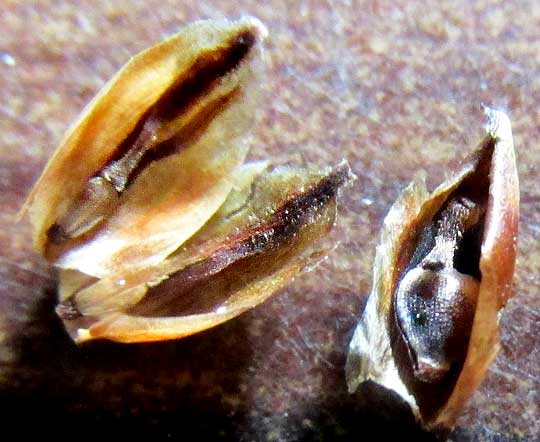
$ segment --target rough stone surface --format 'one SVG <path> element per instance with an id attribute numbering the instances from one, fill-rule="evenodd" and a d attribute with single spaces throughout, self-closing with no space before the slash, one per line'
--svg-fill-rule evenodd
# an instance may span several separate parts
<path id="1" fill-rule="evenodd" d="M 387 406 L 372 395 L 348 396 L 343 371 L 348 343 L 371 284 L 371 266 L 381 221 L 399 192 L 420 168 L 426 170 L 433 186 L 475 146 L 482 134 L 481 102 L 508 110 L 513 123 L 522 193 L 522 214 L 515 293 L 502 318 L 502 351 L 450 435 L 452 441 L 495 441 L 538 440 L 540 429 L 540 289 L 538 241 L 540 237 L 540 188 L 538 184 L 540 117 L 540 10 L 534 1 L 300 1 L 201 1 L 36 2 L 8 0 L 2 7 L 0 50 L 0 317 L 0 401 L 3 429 L 22 418 L 28 424 L 16 427 L 19 434 L 35 431 L 73 438 L 75 434 L 118 436 L 146 435 L 155 440 L 176 440 L 194 431 L 202 440 L 280 441 L 307 440 L 362 440 L 371 431 L 429 440 L 431 436 L 420 433 L 400 406 Z M 14 223 L 20 206 L 68 125 L 103 83 L 134 53 L 154 43 L 186 23 L 199 18 L 235 17 L 241 14 L 257 15 L 271 30 L 267 48 L 268 69 L 251 158 L 292 156 L 325 166 L 347 157 L 359 179 L 344 193 L 336 238 L 342 243 L 325 263 L 297 280 L 264 305 L 220 327 L 183 340 L 149 345 L 122 345 L 102 341 L 78 347 L 71 343 L 55 314 L 55 272 L 31 250 L 27 222 Z"/>

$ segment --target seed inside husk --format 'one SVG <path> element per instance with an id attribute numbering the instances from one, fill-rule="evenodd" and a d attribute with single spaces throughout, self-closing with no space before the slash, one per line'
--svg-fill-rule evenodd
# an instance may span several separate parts
<path id="1" fill-rule="evenodd" d="M 346 371 L 349 390 L 353 393 L 362 382 L 370 380 L 396 393 L 409 404 L 419 421 L 428 429 L 447 429 L 452 427 L 460 411 L 482 380 L 498 349 L 498 324 L 500 313 L 511 293 L 511 282 L 515 264 L 519 206 L 519 190 L 509 118 L 501 111 L 485 108 L 488 119 L 485 136 L 478 148 L 451 177 L 430 193 L 425 187 L 424 178 L 420 176 L 404 190 L 386 217 L 374 264 L 373 287 L 364 312 L 351 342 Z"/>

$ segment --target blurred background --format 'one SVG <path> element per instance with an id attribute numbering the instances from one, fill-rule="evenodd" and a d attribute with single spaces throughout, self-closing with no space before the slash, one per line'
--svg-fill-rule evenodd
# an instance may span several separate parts
<path id="1" fill-rule="evenodd" d="M 540 10 L 534 1 L 278 1 L 90 1 L 4 1 L 0 18 L 0 314 L 0 403 L 3 429 L 15 428 L 21 437 L 27 433 L 52 434 L 58 439 L 92 436 L 150 437 L 154 440 L 233 440 L 248 441 L 369 440 L 412 436 L 421 441 L 434 439 L 418 430 L 404 407 L 379 400 L 369 393 L 351 396 L 345 391 L 344 366 L 349 341 L 370 289 L 372 260 L 382 220 L 398 194 L 420 168 L 427 171 L 430 186 L 438 184 L 481 139 L 484 125 L 481 102 L 507 110 L 512 119 L 521 185 L 522 212 L 515 294 L 501 318 L 502 350 L 448 438 L 453 441 L 537 441 L 540 430 L 540 306 L 539 287 L 540 188 L 538 182 L 540 119 Z M 184 24 L 200 18 L 236 17 L 247 14 L 259 17 L 270 30 L 266 53 L 267 71 L 252 140 L 251 159 L 293 157 L 325 167 L 346 157 L 358 178 L 342 195 L 337 229 L 328 241 L 341 244 L 323 264 L 302 276 L 263 305 L 219 327 L 181 341 L 131 345 L 97 342 L 77 347 L 69 339 L 54 312 L 56 274 L 32 249 L 28 222 L 15 223 L 18 210 L 68 126 L 103 84 L 134 54 L 178 30 Z"/>

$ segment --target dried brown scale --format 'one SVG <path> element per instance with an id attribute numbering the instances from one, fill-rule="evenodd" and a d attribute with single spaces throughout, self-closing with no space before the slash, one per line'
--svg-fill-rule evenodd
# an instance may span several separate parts
<path id="1" fill-rule="evenodd" d="M 80 328 L 87 328 L 98 338 L 114 321 L 115 311 L 135 321 L 146 319 L 158 323 L 165 318 L 186 321 L 200 314 L 212 317 L 219 323 L 224 314 L 236 314 L 261 302 L 287 280 L 280 276 L 284 272 L 298 272 L 306 266 L 312 266 L 323 256 L 316 243 L 322 234 L 333 227 L 335 212 L 335 200 L 339 187 L 353 179 L 348 166 L 343 164 L 325 174 L 306 171 L 301 168 L 289 166 L 270 169 L 257 175 L 257 190 L 246 192 L 246 201 L 239 208 L 227 201 L 223 204 L 230 207 L 214 217 L 188 244 L 161 264 L 125 278 L 123 287 L 117 287 L 113 277 L 96 283 L 73 293 L 64 301 L 71 306 L 75 305 L 81 316 L 71 321 L 66 319 L 66 325 L 76 338 Z M 131 342 L 135 338 L 121 335 L 104 334 L 108 338 Z M 116 307 L 119 297 L 127 300 L 124 308 Z M 137 340 L 156 340 L 148 335 L 138 335 Z M 246 189 L 254 186 L 250 183 L 245 183 Z M 142 295 L 131 296 L 134 290 Z"/>
<path id="2" fill-rule="evenodd" d="M 172 280 L 173 289 L 169 293 L 173 299 L 168 299 L 163 294 L 159 286 L 154 287 L 138 304 L 131 308 L 128 312 L 135 315 L 156 316 L 167 311 L 167 305 L 179 296 L 179 287 L 183 291 L 187 291 L 200 282 L 211 277 L 237 261 L 278 248 L 290 241 L 303 225 L 308 224 L 321 208 L 336 196 L 338 189 L 350 179 L 350 172 L 347 166 L 341 165 L 315 185 L 309 187 L 305 192 L 290 196 L 275 212 L 269 220 L 229 239 L 222 247 L 212 252 L 208 259 L 193 264 L 175 274 L 170 274 L 164 284 L 170 284 Z"/>
<path id="3" fill-rule="evenodd" d="M 292 166 L 270 167 L 264 162 L 241 165 L 247 152 L 246 133 L 252 119 L 261 42 L 267 31 L 256 19 L 246 18 L 236 21 L 209 21 L 192 24 L 171 38 L 137 55 L 107 84 L 82 115 L 53 156 L 25 206 L 33 223 L 35 247 L 62 269 L 60 273 L 58 313 L 71 336 L 78 341 L 101 338 L 125 342 L 152 341 L 182 337 L 212 327 L 258 305 L 303 270 L 311 267 L 323 257 L 326 249 L 316 244 L 335 223 L 337 189 L 354 178 L 345 162 L 332 170 L 318 171 Z M 63 194 L 54 176 L 64 172 L 69 185 Z"/>
<path id="4" fill-rule="evenodd" d="M 498 349 L 498 324 L 500 312 L 509 296 L 515 262 L 519 204 L 518 183 L 510 122 L 503 112 L 485 108 L 488 119 L 485 137 L 476 151 L 456 173 L 431 193 L 427 192 L 423 179 L 418 179 L 405 189 L 387 215 L 374 263 L 373 288 L 361 320 L 352 339 L 347 364 L 347 379 L 350 392 L 355 391 L 360 383 L 371 380 L 401 396 L 411 407 L 418 420 L 427 428 L 442 431 L 452 428 L 459 413 L 482 380 Z"/>
<path id="5" fill-rule="evenodd" d="M 238 95 L 237 88 L 215 99 L 195 112 L 189 109 L 203 96 L 207 96 L 217 85 L 219 79 L 231 73 L 246 57 L 256 41 L 252 33 L 246 32 L 227 43 L 224 48 L 201 55 L 189 69 L 187 78 L 182 78 L 165 93 L 141 120 L 137 127 L 120 146 L 97 176 L 90 179 L 87 186 L 61 219 L 47 230 L 49 239 L 56 244 L 81 235 L 96 227 L 114 211 L 115 206 L 119 204 L 118 198 L 136 176 L 149 162 L 159 160 L 181 148 L 185 149 L 193 144 L 215 117 L 225 109 Z M 80 220 L 76 216 L 74 225 L 72 212 L 81 213 L 90 220 Z M 191 116 L 189 119 L 182 118 L 182 113 L 188 111 Z M 168 141 L 174 141 L 168 150 L 165 145 Z M 100 186 L 99 192 L 93 187 Z M 185 120 L 178 124 L 177 119 Z M 82 221 L 85 225 L 79 226 Z"/>
<path id="6" fill-rule="evenodd" d="M 212 327 L 258 305 L 304 269 L 313 267 L 327 251 L 317 243 L 335 224 L 337 190 L 354 177 L 345 163 L 326 171 L 290 166 L 269 167 L 265 162 L 242 164 L 247 152 L 246 135 L 253 118 L 264 26 L 253 17 L 235 21 L 202 21 L 190 25 L 176 35 L 136 55 L 96 96 L 55 152 L 25 205 L 33 225 L 35 248 L 60 268 L 58 313 L 72 337 L 78 341 L 103 338 L 124 342 L 152 341 L 182 337 Z M 59 176 L 67 185 L 63 192 Z"/>
<path id="7" fill-rule="evenodd" d="M 70 130 L 50 161 L 24 207 L 34 227 L 35 248 L 60 267 L 75 269 L 97 277 L 131 266 L 145 265 L 163 258 L 194 233 L 225 199 L 231 187 L 230 174 L 242 163 L 247 152 L 246 132 L 253 120 L 253 110 L 260 67 L 261 42 L 267 34 L 264 26 L 255 19 L 246 18 L 236 21 L 201 21 L 188 26 L 176 35 L 144 51 L 130 60 L 93 100 Z M 70 183 L 60 190 L 60 182 Z M 147 217 L 140 216 L 147 207 Z M 138 244 L 136 254 L 131 244 Z"/>
<path id="8" fill-rule="evenodd" d="M 221 78 L 229 74 L 239 66 L 248 55 L 250 50 L 257 42 L 252 32 L 245 32 L 227 43 L 221 48 L 201 55 L 188 70 L 186 77 L 178 80 L 158 101 L 148 113 L 149 115 L 141 120 L 142 128 L 136 129 L 118 149 L 100 174 L 105 175 L 112 175 L 109 180 L 118 192 L 123 191 L 131 178 L 130 174 L 143 167 L 148 160 L 148 156 L 152 153 L 152 160 L 157 160 L 171 153 L 169 149 L 163 149 L 161 145 L 172 138 L 180 139 L 184 142 L 180 145 L 185 148 L 185 144 L 189 144 L 189 140 L 197 130 L 204 130 L 214 115 L 220 112 L 233 98 L 237 89 L 217 99 L 201 112 L 202 118 L 196 114 L 183 130 L 167 129 L 166 125 L 180 116 L 182 112 L 188 110 L 202 96 L 207 95 L 214 89 Z M 126 182 L 115 183 L 114 165 L 134 153 L 141 155 L 133 165 L 128 164 L 126 168 L 120 167 L 118 179 Z M 135 137 L 134 141 L 129 140 L 130 137 Z M 166 134 L 159 134 L 160 129 Z"/>

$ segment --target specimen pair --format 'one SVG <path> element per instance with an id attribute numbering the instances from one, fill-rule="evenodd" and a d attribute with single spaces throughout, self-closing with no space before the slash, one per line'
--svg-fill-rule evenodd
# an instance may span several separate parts
<path id="1" fill-rule="evenodd" d="M 261 45 L 267 31 L 257 19 L 247 18 L 236 21 L 199 21 L 184 28 L 181 32 L 135 56 L 105 85 L 64 137 L 24 206 L 32 224 L 35 248 L 60 270 L 58 312 L 72 338 L 79 342 L 101 338 L 125 342 L 151 341 L 183 337 L 222 323 L 261 303 L 300 272 L 316 263 L 330 251 L 320 247 L 320 241 L 335 223 L 337 190 L 354 179 L 346 162 L 325 170 L 266 162 L 244 163 L 248 150 L 247 135 L 253 122 L 261 65 Z M 461 170 L 430 194 L 420 178 L 406 188 L 387 215 L 375 261 L 373 291 L 352 341 L 346 374 L 351 392 L 364 380 L 372 380 L 400 394 L 428 428 L 451 427 L 460 409 L 482 379 L 498 348 L 498 313 L 507 300 L 514 266 L 518 213 L 518 191 L 510 123 L 502 112 L 486 109 L 489 119 L 486 138 Z"/>

